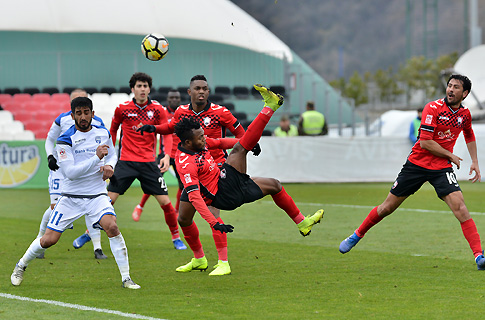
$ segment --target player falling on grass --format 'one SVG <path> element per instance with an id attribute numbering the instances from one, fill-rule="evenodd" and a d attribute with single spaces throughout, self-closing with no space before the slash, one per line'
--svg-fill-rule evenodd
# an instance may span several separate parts
<path id="1" fill-rule="evenodd" d="M 58 167 L 55 151 L 55 143 L 59 136 L 69 129 L 75 123 L 71 116 L 71 111 L 62 113 L 55 119 L 48 133 L 45 143 L 45 149 L 48 156 L 48 165 L 50 170 L 49 175 L 49 192 L 51 201 L 51 205 L 44 213 L 39 229 L 38 238 L 42 237 L 45 233 L 47 224 L 51 213 L 60 195 L 64 181 L 64 176 Z M 97 259 L 105 259 L 108 257 L 102 252 L 101 241 L 101 234 L 99 229 L 93 229 L 86 220 L 86 226 L 90 233 L 85 233 L 82 237 L 83 244 L 91 240 L 92 240 L 94 251 L 94 257 Z M 72 91 L 70 95 L 71 100 L 78 97 L 87 97 L 88 95 L 85 90 L 79 88 Z M 95 116 L 93 119 L 93 124 L 100 126 L 105 126 L 101 118 Z M 80 248 L 79 243 L 80 239 L 78 238 L 73 243 L 74 248 Z M 41 254 L 38 258 L 44 258 L 44 254 Z"/>
<path id="2" fill-rule="evenodd" d="M 481 180 L 477 154 L 477 149 L 470 111 L 461 104 L 471 91 L 471 81 L 464 75 L 452 75 L 447 82 L 446 97 L 429 103 L 425 106 L 422 116 L 419 137 L 384 202 L 373 209 L 355 232 L 341 243 L 339 249 L 341 253 L 347 253 L 356 245 L 369 229 L 396 210 L 406 198 L 415 193 L 427 181 L 433 185 L 437 194 L 449 207 L 460 223 L 464 235 L 474 255 L 478 270 L 485 270 L 485 261 L 477 228 L 465 204 L 462 192 L 452 168 L 453 163 L 459 170 L 462 159 L 453 153 L 453 148 L 462 130 L 472 162 L 469 174 L 475 172 L 474 176 L 470 179 L 473 183 Z"/>
<path id="3" fill-rule="evenodd" d="M 56 150 L 59 168 L 66 177 L 61 196 L 57 202 L 50 217 L 45 234 L 40 238 L 36 238 L 31 244 L 23 256 L 17 263 L 11 276 L 11 283 L 15 286 L 22 284 L 24 272 L 28 264 L 48 248 L 56 244 L 64 231 L 72 226 L 74 221 L 80 218 L 84 215 L 88 223 L 94 228 L 103 228 L 108 235 L 111 250 L 121 274 L 123 288 L 136 289 L 141 288 L 130 277 L 127 247 L 116 223 L 116 215 L 107 193 L 105 180 L 113 175 L 113 169 L 117 161 L 117 156 L 108 130 L 104 127 L 93 125 L 92 121 L 94 116 L 92 101 L 86 97 L 78 97 L 71 101 L 72 118 L 76 124 L 58 138 Z"/>
<path id="4" fill-rule="evenodd" d="M 145 132 L 152 133 L 156 131 L 162 134 L 173 133 L 175 125 L 184 118 L 191 117 L 197 120 L 200 124 L 207 136 L 211 138 L 224 138 L 226 129 L 227 129 L 237 138 L 243 137 L 245 131 L 238 121 L 227 108 L 210 102 L 208 99 L 210 91 L 207 80 L 204 75 L 197 75 L 191 78 L 188 91 L 191 100 L 190 104 L 178 107 L 169 123 L 165 125 L 153 126 L 146 126 L 142 127 L 141 133 Z M 212 229 L 212 234 L 218 254 L 219 260 L 228 261 L 228 255 L 227 235 Z M 223 148 L 209 150 L 217 166 L 221 167 L 226 160 L 227 154 Z M 210 210 L 221 224 L 225 223 L 220 216 L 220 210 L 210 206 Z M 179 139 L 176 138 L 172 155 L 175 156 Z M 259 144 L 254 149 L 255 155 L 260 153 Z M 178 163 L 176 166 L 178 171 Z"/>
<path id="5" fill-rule="evenodd" d="M 321 221 L 323 214 L 322 208 L 310 216 L 304 217 L 292 199 L 287 193 L 279 181 L 272 178 L 251 177 L 246 174 L 247 166 L 247 153 L 255 147 L 272 115 L 283 103 L 283 97 L 272 92 L 260 85 L 254 85 L 255 89 L 261 93 L 265 103 L 264 107 L 249 127 L 241 139 L 236 143 L 237 139 L 213 139 L 206 137 L 198 121 L 188 118 L 183 119 L 175 126 L 175 132 L 181 141 L 179 145 L 176 157 L 176 162 L 185 187 L 181 197 L 178 220 L 186 240 L 195 255 L 188 264 L 178 267 L 176 272 L 189 272 L 193 270 L 207 270 L 208 264 L 199 237 L 198 229 L 193 219 L 196 209 L 213 229 L 222 233 L 233 232 L 233 226 L 224 224 L 214 217 L 208 207 L 210 205 L 222 210 L 233 210 L 245 203 L 250 203 L 270 194 L 277 206 L 284 210 L 295 223 L 303 236 L 310 234 L 312 227 Z M 214 148 L 221 148 L 226 149 L 234 146 L 225 163 L 219 168 L 208 150 Z M 219 260 L 210 275 L 219 276 L 230 274 L 231 270 L 228 261 Z"/>
<path id="6" fill-rule="evenodd" d="M 157 102 L 150 99 L 149 95 L 152 85 L 152 79 L 147 73 L 135 72 L 128 82 L 134 96 L 133 100 L 120 104 L 115 110 L 111 125 L 110 132 L 115 145 L 118 130 L 121 125 L 122 135 L 120 143 L 120 158 L 116 165 L 115 172 L 108 186 L 108 193 L 113 205 L 119 196 L 124 194 L 136 178 L 139 180 L 143 192 L 154 196 L 163 210 L 165 221 L 171 233 L 173 247 L 178 250 L 187 249 L 180 238 L 177 220 L 177 213 L 172 204 L 168 195 L 168 190 L 156 161 L 156 136 L 142 136 L 135 130 L 144 125 L 167 124 L 167 113 L 164 107 Z M 164 149 L 169 150 L 172 146 L 172 134 L 167 134 L 163 136 Z M 169 157 L 164 157 L 162 168 L 169 168 Z"/>

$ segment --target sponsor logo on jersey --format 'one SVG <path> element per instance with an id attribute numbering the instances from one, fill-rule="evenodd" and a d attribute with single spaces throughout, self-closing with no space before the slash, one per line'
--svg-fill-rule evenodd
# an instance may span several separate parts
<path id="1" fill-rule="evenodd" d="M 453 139 L 454 137 L 454 135 L 450 130 L 449 128 L 447 131 L 443 132 L 442 131 L 438 132 L 438 134 L 439 138 L 444 139 Z"/>
<path id="2" fill-rule="evenodd" d="M 79 144 L 87 140 L 84 138 L 83 138 L 75 141 L 74 142 L 75 144 Z"/>
<path id="3" fill-rule="evenodd" d="M 397 187 L 398 183 L 399 182 L 395 181 L 392 187 L 393 190 L 395 187 Z"/>
<path id="4" fill-rule="evenodd" d="M 442 120 L 449 120 L 449 117 L 445 116 L 440 116 L 439 119 Z"/>
<path id="5" fill-rule="evenodd" d="M 131 117 L 137 117 L 138 116 L 137 113 L 129 113 L 128 116 Z"/>
<path id="6" fill-rule="evenodd" d="M 425 123 L 427 124 L 431 124 L 432 122 L 433 116 L 431 115 L 426 115 Z"/>
<path id="7" fill-rule="evenodd" d="M 186 183 L 190 183 L 192 182 L 191 177 L 189 173 L 185 174 L 184 173 L 184 178 Z"/>

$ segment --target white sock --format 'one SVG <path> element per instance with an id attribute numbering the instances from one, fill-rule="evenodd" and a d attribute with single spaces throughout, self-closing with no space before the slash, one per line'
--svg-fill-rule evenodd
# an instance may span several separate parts
<path id="1" fill-rule="evenodd" d="M 38 238 L 42 237 L 45 233 L 47 224 L 48 224 L 49 218 L 52 211 L 51 207 L 49 206 L 44 213 L 40 224 L 39 231 L 37 238 Z"/>
<path id="2" fill-rule="evenodd" d="M 41 247 L 40 242 L 40 238 L 36 238 L 31 244 L 27 250 L 24 255 L 19 261 L 18 263 L 20 267 L 25 267 L 33 260 L 38 256 L 43 253 L 46 249 Z"/>
<path id="3" fill-rule="evenodd" d="M 93 244 L 94 250 L 101 249 L 102 249 L 101 244 L 101 233 L 100 229 L 94 228 L 88 223 L 86 225 Z"/>
<path id="4" fill-rule="evenodd" d="M 109 238 L 110 245 L 111 251 L 114 257 L 119 269 L 122 279 L 122 281 L 130 277 L 129 270 L 129 265 L 127 248 L 123 237 L 121 233 L 114 237 Z"/>

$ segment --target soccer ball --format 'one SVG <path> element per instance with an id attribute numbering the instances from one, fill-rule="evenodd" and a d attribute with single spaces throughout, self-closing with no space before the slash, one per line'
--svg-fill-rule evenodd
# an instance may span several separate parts
<path id="1" fill-rule="evenodd" d="M 169 48 L 169 44 L 167 39 L 161 34 L 157 33 L 153 33 L 146 36 L 143 40 L 141 44 L 141 50 L 146 58 L 152 61 L 158 61 L 164 58 L 168 52 Z"/>

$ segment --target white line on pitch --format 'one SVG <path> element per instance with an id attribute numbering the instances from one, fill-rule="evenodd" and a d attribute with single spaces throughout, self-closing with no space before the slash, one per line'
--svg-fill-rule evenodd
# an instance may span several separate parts
<path id="1" fill-rule="evenodd" d="M 26 297 L 19 296 L 3 293 L 0 292 L 0 297 L 17 300 L 32 302 L 42 303 L 80 310 L 87 311 L 92 311 L 102 313 L 106 313 L 124 317 L 128 318 L 150 320 L 167 320 L 165 319 L 155 318 L 136 314 L 126 313 L 114 310 L 96 308 L 94 307 L 90 307 L 76 304 L 66 303 L 58 301 L 41 299 L 34 299 Z"/>
<path id="2" fill-rule="evenodd" d="M 364 209 L 372 209 L 376 206 L 353 205 L 340 204 L 320 203 L 310 203 L 296 202 L 297 205 L 301 206 L 305 205 L 321 207 L 332 206 L 337 207 Z M 437 210 L 418 209 L 404 208 L 398 208 L 397 211 L 421 212 L 432 213 L 451 213 L 451 211 Z M 483 212 L 470 212 L 471 215 L 485 215 L 485 213 Z M 268 203 L 274 204 L 274 202 L 270 201 L 264 201 L 262 202 L 270 204 Z"/>

